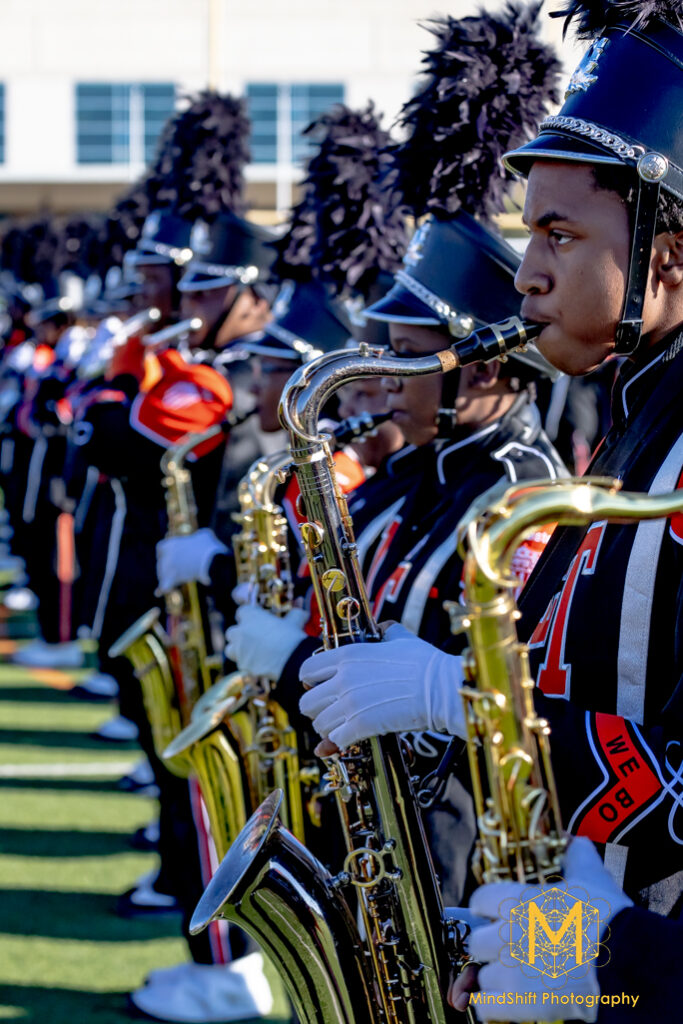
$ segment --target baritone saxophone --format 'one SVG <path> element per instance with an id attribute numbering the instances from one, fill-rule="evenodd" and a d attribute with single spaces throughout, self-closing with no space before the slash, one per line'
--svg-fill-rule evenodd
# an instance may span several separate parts
<path id="1" fill-rule="evenodd" d="M 396 736 L 366 741 L 339 755 L 329 766 L 329 787 L 336 792 L 347 848 L 343 869 L 334 877 L 276 820 L 282 793 L 269 796 L 240 833 L 197 907 L 190 928 L 195 934 L 218 916 L 237 923 L 268 951 L 280 970 L 299 1017 L 306 1024 L 332 1021 L 344 1024 L 446 1024 L 453 1016 L 446 999 L 451 965 L 460 952 L 456 925 L 446 919 L 415 799 Z M 301 529 L 321 619 L 323 644 L 327 648 L 353 642 L 379 642 L 381 638 L 371 610 L 360 568 L 350 514 L 335 476 L 329 435 L 321 434 L 318 425 L 323 404 L 344 384 L 367 377 L 410 376 L 446 372 L 466 363 L 497 358 L 524 345 L 542 329 L 515 318 L 483 328 L 445 351 L 417 359 L 396 358 L 369 346 L 327 354 L 298 369 L 286 384 L 281 404 L 281 420 L 290 434 L 292 459 L 299 483 L 301 508 L 307 518 Z M 356 924 L 351 907 L 358 901 L 363 923 L 362 931 Z"/>

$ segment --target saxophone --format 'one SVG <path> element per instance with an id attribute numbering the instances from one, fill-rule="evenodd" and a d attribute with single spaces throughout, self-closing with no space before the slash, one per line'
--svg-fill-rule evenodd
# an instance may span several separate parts
<path id="1" fill-rule="evenodd" d="M 211 830 L 219 856 L 223 856 L 247 820 L 246 807 L 256 808 L 276 788 L 285 794 L 279 813 L 285 825 L 303 843 L 305 835 L 305 805 L 311 820 L 316 821 L 315 806 L 320 775 L 317 765 L 300 763 L 297 739 L 283 708 L 269 695 L 274 681 L 237 671 L 217 681 L 197 702 L 188 725 L 170 744 L 163 756 L 174 761 L 182 757 L 198 777 L 211 823 Z M 252 600 L 279 617 L 293 608 L 293 586 L 288 544 L 288 524 L 280 506 L 275 503 L 275 488 L 285 480 L 291 467 L 291 454 L 287 449 L 256 460 L 238 485 L 239 512 L 232 516 L 241 528 L 232 538 L 238 583 L 250 587 Z M 364 414 L 341 421 L 333 431 L 333 443 L 337 448 L 373 432 L 389 416 Z"/>
<path id="2" fill-rule="evenodd" d="M 419 813 L 396 735 L 358 743 L 329 761 L 328 788 L 336 793 L 347 849 L 343 869 L 335 878 L 276 821 L 281 794 L 271 794 L 243 829 L 200 901 L 190 926 L 194 934 L 220 916 L 239 924 L 268 950 L 280 969 L 298 1015 L 303 1022 L 338 1021 L 348 1024 L 444 1024 L 453 1017 L 446 1000 L 451 965 L 462 957 L 456 923 L 446 920 Z M 329 436 L 318 432 L 321 408 L 341 385 L 370 376 L 406 376 L 445 372 L 470 362 L 497 358 L 529 341 L 541 329 L 513 318 L 501 324 L 485 327 L 443 352 L 416 359 L 395 358 L 366 345 L 325 355 L 298 369 L 284 388 L 280 418 L 290 434 L 292 458 L 307 519 L 301 529 L 321 618 L 323 644 L 327 648 L 347 643 L 381 641 L 381 635 L 371 613 L 346 502 L 335 477 Z M 357 928 L 345 893 L 357 897 L 363 928 Z"/>
<path id="3" fill-rule="evenodd" d="M 467 749 L 478 830 L 472 869 L 479 883 L 507 881 L 541 884 L 561 874 L 561 861 L 566 845 L 550 754 L 549 723 L 534 710 L 533 693 L 535 684 L 529 672 L 528 647 L 518 642 L 516 624 L 520 616 L 513 593 L 520 583 L 510 574 L 510 563 L 520 543 L 545 524 L 582 526 L 598 521 L 629 523 L 666 516 L 683 510 L 683 492 L 655 496 L 620 491 L 620 481 L 599 477 L 556 480 L 525 481 L 522 485 L 496 484 L 475 501 L 458 525 L 460 549 L 464 559 L 464 603 L 445 602 L 454 634 L 466 632 L 470 645 L 462 654 L 465 685 L 461 688 L 467 732 Z"/>
<path id="4" fill-rule="evenodd" d="M 151 725 L 155 749 L 159 758 L 172 740 L 190 720 L 191 711 L 199 696 L 211 687 L 218 673 L 220 661 L 209 649 L 205 619 L 197 584 L 191 581 L 166 594 L 167 630 L 161 623 L 161 610 L 156 606 L 144 614 L 110 647 L 109 656 L 115 658 L 123 655 L 130 661 L 141 684 L 145 708 Z M 165 491 L 168 520 L 168 536 L 186 535 L 197 529 L 196 510 L 190 472 L 185 465 L 188 455 L 197 447 L 225 431 L 227 426 L 220 424 L 201 434 L 195 434 L 169 449 L 161 459 L 162 481 Z M 178 775 L 188 776 L 187 766 L 178 761 L 168 761 L 168 767 Z"/>

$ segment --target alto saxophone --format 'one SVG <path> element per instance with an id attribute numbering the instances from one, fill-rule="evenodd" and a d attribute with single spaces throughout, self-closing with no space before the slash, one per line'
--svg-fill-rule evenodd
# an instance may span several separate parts
<path id="1" fill-rule="evenodd" d="M 450 971 L 458 946 L 455 926 L 447 921 L 414 795 L 396 735 L 357 743 L 329 763 L 329 787 L 337 796 L 347 848 L 343 869 L 335 878 L 276 821 L 281 794 L 273 794 L 264 802 L 235 842 L 196 909 L 190 931 L 197 932 L 218 916 L 238 923 L 266 948 L 278 966 L 302 1022 L 339 1021 L 348 1024 L 444 1024 L 453 1017 L 446 999 Z M 513 318 L 503 324 L 486 327 L 441 353 L 417 359 L 395 358 L 368 346 L 327 354 L 297 370 L 282 393 L 281 420 L 290 433 L 292 457 L 307 521 L 301 528 L 320 614 L 324 647 L 381 640 L 380 632 L 371 613 L 346 502 L 335 477 L 329 436 L 318 432 L 321 408 L 341 385 L 370 376 L 410 376 L 447 371 L 465 363 L 494 358 L 522 345 L 541 329 Z M 344 891 L 357 895 L 363 926 L 363 935 L 356 925 Z"/>
<path id="2" fill-rule="evenodd" d="M 285 712 L 270 694 L 274 681 L 237 671 L 217 681 L 195 706 L 190 723 L 171 743 L 163 755 L 175 761 L 183 757 L 199 779 L 219 857 L 223 856 L 247 820 L 245 808 L 255 809 L 276 788 L 285 793 L 280 812 L 285 826 L 303 843 L 305 830 L 305 807 L 311 819 L 316 820 L 315 803 L 320 776 L 317 765 L 300 763 L 297 738 Z M 250 587 L 253 602 L 281 617 L 293 608 L 293 586 L 288 544 L 288 524 L 280 506 L 275 503 L 275 488 L 286 480 L 291 464 L 291 454 L 287 449 L 256 460 L 238 485 L 239 512 L 232 516 L 241 528 L 231 539 L 238 583 Z M 389 416 L 364 414 L 344 420 L 332 432 L 336 448 L 373 432 Z"/>
<path id="3" fill-rule="evenodd" d="M 475 501 L 458 525 L 460 548 L 464 558 L 464 603 L 445 602 L 454 633 L 466 632 L 470 645 L 461 655 L 466 683 L 461 690 L 465 712 L 468 757 L 478 830 L 472 869 L 479 883 L 506 881 L 541 883 L 559 874 L 566 844 L 550 755 L 549 724 L 535 712 L 527 646 L 518 641 L 516 623 L 520 616 L 513 593 L 520 582 L 511 575 L 510 563 L 520 543 L 545 524 L 586 525 L 597 521 L 636 522 L 670 515 L 683 509 L 683 492 L 655 496 L 620 491 L 620 481 L 601 478 L 525 481 L 522 485 L 496 484 Z"/>
<path id="4" fill-rule="evenodd" d="M 109 657 L 128 657 L 141 684 L 145 709 L 151 725 L 155 750 L 160 758 L 172 739 L 189 723 L 192 708 L 199 698 L 215 681 L 221 662 L 209 649 L 206 622 L 197 584 L 191 581 L 166 594 L 167 629 L 161 624 L 161 610 L 156 606 L 144 614 L 110 647 Z M 185 465 L 188 455 L 197 447 L 225 431 L 227 426 L 220 424 L 201 434 L 194 434 L 165 453 L 161 461 L 162 481 L 165 491 L 168 520 L 168 536 L 183 535 L 197 530 L 196 510 L 190 472 Z M 168 761 L 168 767 L 178 775 L 188 776 L 187 766 L 179 761 Z"/>

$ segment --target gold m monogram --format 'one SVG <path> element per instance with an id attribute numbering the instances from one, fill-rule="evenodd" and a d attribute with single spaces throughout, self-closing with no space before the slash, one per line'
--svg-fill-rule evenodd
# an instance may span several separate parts
<path id="1" fill-rule="evenodd" d="M 539 926 L 553 947 L 558 947 L 573 924 L 575 928 L 575 943 L 576 949 L 575 956 L 577 965 L 583 963 L 583 927 L 582 912 L 583 904 L 578 900 L 565 917 L 560 927 L 556 929 L 552 928 L 545 913 L 533 901 L 528 904 L 529 938 L 528 961 L 530 965 L 535 965 L 537 933 Z"/>

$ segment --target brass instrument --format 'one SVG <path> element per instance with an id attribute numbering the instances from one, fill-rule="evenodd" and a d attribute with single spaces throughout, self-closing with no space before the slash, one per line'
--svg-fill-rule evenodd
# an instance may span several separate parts
<path id="1" fill-rule="evenodd" d="M 255 809 L 275 788 L 285 793 L 279 812 L 284 823 L 297 838 L 304 841 L 304 803 L 313 819 L 315 799 L 320 774 L 317 765 L 300 764 L 296 735 L 285 712 L 270 695 L 273 681 L 237 671 L 219 680 L 195 705 L 190 723 L 173 741 L 163 755 L 176 761 L 182 757 L 198 777 L 211 823 L 211 830 L 220 858 L 247 821 L 246 808 Z M 275 502 L 275 488 L 285 480 L 291 463 L 291 453 L 286 449 L 255 461 L 238 486 L 239 512 L 233 515 L 241 528 L 232 538 L 238 583 L 250 586 L 254 602 L 277 615 L 285 615 L 292 607 L 292 578 L 288 546 L 288 525 L 280 507 Z M 336 447 L 371 433 L 389 416 L 364 414 L 346 419 L 335 428 L 332 439 Z"/>
<path id="2" fill-rule="evenodd" d="M 137 620 L 110 648 L 109 657 L 127 656 L 142 687 L 145 709 L 150 721 L 156 751 L 160 757 L 171 741 L 190 720 L 191 710 L 201 694 L 210 688 L 216 678 L 221 662 L 213 653 L 209 654 L 205 622 L 197 584 L 191 581 L 166 594 L 167 629 L 162 625 L 160 608 L 152 608 Z M 168 516 L 168 537 L 186 534 L 197 530 L 196 511 L 190 473 L 185 464 L 187 457 L 193 449 L 225 431 L 225 426 L 220 424 L 201 434 L 193 435 L 166 451 L 161 461 Z M 168 761 L 168 767 L 185 777 L 189 771 L 183 762 Z"/>
<path id="3" fill-rule="evenodd" d="M 454 634 L 466 631 L 470 646 L 461 655 L 466 684 L 461 690 L 465 711 L 468 756 L 478 828 L 473 870 L 479 883 L 510 881 L 541 883 L 561 872 L 561 860 L 566 846 L 550 755 L 549 724 L 535 712 L 527 646 L 518 642 L 516 624 L 520 616 L 513 593 L 520 582 L 510 575 L 510 564 L 518 545 L 544 524 L 585 525 L 598 521 L 633 522 L 670 515 L 683 509 L 683 492 L 653 496 L 620 491 L 620 481 L 598 478 L 529 481 L 512 486 L 507 482 L 495 485 L 476 500 L 458 525 L 461 552 L 464 558 L 464 603 L 446 602 Z"/>
<path id="4" fill-rule="evenodd" d="M 170 325 L 152 334 L 146 335 L 143 339 L 143 344 L 147 347 L 156 349 L 166 347 L 172 342 L 200 329 L 203 325 L 203 320 L 199 317 L 195 317 L 185 319 Z"/>
<path id="5" fill-rule="evenodd" d="M 120 328 L 114 333 L 111 340 L 114 347 L 118 347 L 124 344 L 130 339 L 150 325 L 157 322 L 161 319 L 161 311 L 156 307 L 150 307 L 133 315 L 121 324 Z"/>
<path id="6" fill-rule="evenodd" d="M 275 788 L 280 787 L 288 793 L 285 811 L 289 828 L 303 840 L 303 808 L 296 736 L 282 708 L 270 697 L 271 680 L 259 678 L 237 671 L 217 681 L 196 708 L 191 721 L 164 752 L 165 759 L 183 760 L 199 780 L 218 854 L 221 858 L 247 821 L 248 814 Z M 238 583 L 250 585 L 256 603 L 278 615 L 285 615 L 292 607 L 292 584 L 287 541 L 287 521 L 274 501 L 274 491 L 290 461 L 289 453 L 280 451 L 254 462 L 238 486 L 239 511 L 233 518 L 242 526 L 232 539 Z"/>
<path id="7" fill-rule="evenodd" d="M 219 916 L 239 924 L 267 950 L 280 969 L 297 1013 L 304 1024 L 325 1021 L 353 1024 L 443 1024 L 453 1017 L 446 1000 L 450 968 L 457 943 L 456 927 L 446 920 L 417 805 L 396 735 L 359 743 L 329 762 L 329 786 L 337 795 L 348 851 L 341 874 L 334 877 L 276 821 L 281 794 L 273 794 L 256 812 L 234 843 L 195 911 L 190 930 L 195 934 Z M 318 432 L 321 408 L 341 385 L 370 376 L 407 376 L 448 371 L 466 363 L 498 357 L 523 345 L 542 329 L 513 318 L 501 325 L 487 326 L 446 351 L 418 359 L 395 358 L 366 345 L 325 355 L 298 369 L 284 388 L 280 418 L 290 434 L 292 455 L 307 521 L 301 530 L 321 617 L 323 644 L 327 648 L 350 642 L 376 642 L 382 638 L 370 610 L 346 502 L 335 477 L 329 436 Z M 358 897 L 364 935 L 356 927 L 344 890 Z"/>
<path id="8" fill-rule="evenodd" d="M 100 334 L 101 329 L 106 326 L 106 320 L 101 323 L 90 345 L 79 362 L 77 369 L 77 378 L 82 379 L 91 379 L 104 373 L 112 357 L 114 349 L 121 347 L 131 338 L 151 324 L 158 322 L 161 317 L 161 311 L 156 307 L 150 307 L 133 315 L 120 325 L 111 336 L 105 335 L 104 344 Z"/>

